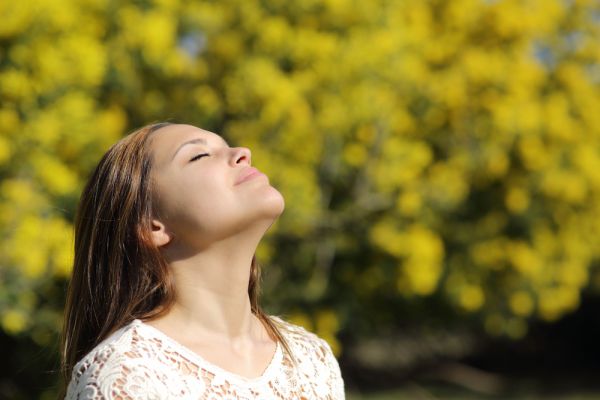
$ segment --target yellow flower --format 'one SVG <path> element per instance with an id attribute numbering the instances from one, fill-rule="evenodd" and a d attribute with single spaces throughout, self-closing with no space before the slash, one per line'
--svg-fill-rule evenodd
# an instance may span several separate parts
<path id="1" fill-rule="evenodd" d="M 566 312 L 574 310 L 579 304 L 579 290 L 575 288 L 567 286 L 561 286 L 554 288 L 548 288 L 541 290 L 539 298 L 539 314 L 543 319 L 551 322 L 556 320 Z"/>
<path id="2" fill-rule="evenodd" d="M 9 310 L 5 311 L 1 317 L 1 323 L 3 328 L 6 332 L 10 334 L 14 334 L 21 333 L 26 327 L 28 323 L 26 316 L 22 312 L 15 310 Z"/>
<path id="3" fill-rule="evenodd" d="M 467 311 L 472 312 L 480 309 L 483 305 L 485 300 L 485 296 L 483 291 L 480 286 L 471 285 L 467 285 L 460 289 L 459 296 L 459 303 L 463 309 Z"/>
<path id="4" fill-rule="evenodd" d="M 385 219 L 373 225 L 370 230 L 369 235 L 371 242 L 385 251 L 397 257 L 400 257 L 405 254 L 407 245 L 403 243 L 404 237 L 395 225 L 390 219 Z"/>
<path id="5" fill-rule="evenodd" d="M 522 339 L 526 335 L 528 328 L 526 323 L 523 319 L 519 318 L 511 318 L 506 321 L 506 326 L 505 324 L 504 330 L 507 335 L 514 340 Z"/>
<path id="6" fill-rule="evenodd" d="M 421 209 L 422 203 L 422 199 L 420 195 L 415 191 L 408 191 L 404 192 L 398 197 L 396 205 L 401 214 L 409 216 L 414 215 Z"/>
<path id="7" fill-rule="evenodd" d="M 527 192 L 521 188 L 515 187 L 511 187 L 508 191 L 505 198 L 505 204 L 509 211 L 516 214 L 522 213 L 524 211 L 528 208 L 530 200 Z"/>
<path id="8" fill-rule="evenodd" d="M 360 144 L 356 143 L 350 143 L 345 146 L 343 153 L 344 160 L 350 165 L 356 167 L 360 166 L 364 164 L 366 160 L 368 155 L 366 150 L 364 146 Z"/>
<path id="9" fill-rule="evenodd" d="M 0 165 L 4 163 L 9 160 L 11 153 L 11 143 L 5 138 L 1 136 L 0 137 Z"/>
<path id="10" fill-rule="evenodd" d="M 24 2 L 1 1 L 0 4 L 0 13 L 3 17 L 3 22 L 0 26 L 0 38 L 6 38 L 20 34 L 30 28 L 30 23 L 36 12 L 35 8 L 32 3 Z"/>
<path id="11" fill-rule="evenodd" d="M 77 187 L 78 179 L 74 172 L 54 157 L 51 157 L 44 154 L 39 154 L 34 158 L 33 165 L 41 181 L 50 192 L 59 195 L 65 195 L 73 192 Z"/>
<path id="12" fill-rule="evenodd" d="M 539 254 L 524 242 L 520 241 L 515 241 L 508 244 L 507 250 L 508 252 L 508 257 L 515 269 L 526 277 L 535 279 L 536 276 L 541 273 L 543 264 Z"/>
<path id="13" fill-rule="evenodd" d="M 488 240 L 473 244 L 470 249 L 470 254 L 476 264 L 489 268 L 496 269 L 500 269 L 504 266 L 503 262 L 506 258 L 506 244 L 504 239 L 499 238 Z"/>
<path id="14" fill-rule="evenodd" d="M 518 316 L 525 317 L 529 316 L 533 311 L 534 307 L 534 303 L 532 297 L 528 292 L 524 291 L 517 291 L 510 296 L 509 300 L 509 304 L 511 309 L 514 314 Z"/>
<path id="15" fill-rule="evenodd" d="M 406 260 L 401 264 L 401 272 L 398 283 L 398 287 L 401 291 L 407 283 L 411 290 L 418 295 L 427 295 L 432 293 L 437 287 L 441 274 L 444 251 L 443 243 L 437 235 L 423 226 L 417 224 L 408 228 L 406 232 L 400 238 L 402 253 L 405 254 Z"/>

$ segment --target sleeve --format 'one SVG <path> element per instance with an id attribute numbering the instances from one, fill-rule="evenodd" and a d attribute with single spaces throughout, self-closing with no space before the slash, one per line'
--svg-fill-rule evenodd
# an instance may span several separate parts
<path id="1" fill-rule="evenodd" d="M 335 357 L 328 342 L 323 339 L 319 339 L 321 343 L 321 350 L 324 354 L 324 364 L 327 371 L 323 376 L 327 377 L 326 379 L 326 383 L 329 387 L 329 392 L 330 396 L 329 398 L 334 400 L 345 399 L 345 392 L 344 383 L 338 361 Z"/>
<path id="2" fill-rule="evenodd" d="M 169 397 L 168 389 L 163 376 L 141 359 L 120 359 L 100 364 L 93 362 L 81 367 L 75 371 L 68 387 L 65 400 L 112 400 L 116 399 L 125 400 L 155 400 Z"/>

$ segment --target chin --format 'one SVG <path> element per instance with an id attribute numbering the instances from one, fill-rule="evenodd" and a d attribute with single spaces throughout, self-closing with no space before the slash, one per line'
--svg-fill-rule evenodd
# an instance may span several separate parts
<path id="1" fill-rule="evenodd" d="M 265 198 L 266 203 L 266 207 L 268 214 L 275 218 L 279 217 L 283 213 L 285 206 L 285 202 L 283 197 L 281 193 L 274 188 L 271 187 L 270 193 Z"/>

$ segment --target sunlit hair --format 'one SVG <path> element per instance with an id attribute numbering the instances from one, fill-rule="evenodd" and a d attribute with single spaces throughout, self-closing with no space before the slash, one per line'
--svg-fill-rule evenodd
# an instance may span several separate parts
<path id="1" fill-rule="evenodd" d="M 75 253 L 73 271 L 67 294 L 61 343 L 61 369 L 63 380 L 63 396 L 75 365 L 85 355 L 112 333 L 135 319 L 150 320 L 166 313 L 173 304 L 176 290 L 169 266 L 150 236 L 153 211 L 151 179 L 152 159 L 148 146 L 149 140 L 153 133 L 171 123 L 156 123 L 144 127 L 130 134 L 112 146 L 99 162 L 82 193 L 75 221 Z M 260 268 L 254 256 L 251 263 L 248 291 L 252 311 L 263 323 L 273 339 L 279 341 L 287 354 L 294 360 L 288 344 L 280 331 L 281 327 L 263 312 L 259 303 L 260 281 Z"/>

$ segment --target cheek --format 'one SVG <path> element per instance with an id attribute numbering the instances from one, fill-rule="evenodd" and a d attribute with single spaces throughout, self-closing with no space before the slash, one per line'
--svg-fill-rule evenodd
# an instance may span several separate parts
<path id="1" fill-rule="evenodd" d="M 185 198 L 189 207 L 191 207 L 194 214 L 201 213 L 200 217 L 210 218 L 212 213 L 219 215 L 229 209 L 235 200 L 231 188 L 227 187 L 224 181 L 214 175 L 212 176 L 207 176 L 202 179 L 198 179 L 198 183 L 193 183 L 189 186 L 181 187 L 181 191 L 186 194 L 181 198 Z"/>
<path id="2" fill-rule="evenodd" d="M 228 220 L 236 217 L 236 213 L 239 209 L 236 204 L 232 191 L 223 182 L 209 176 L 198 179 L 172 183 L 168 194 L 163 194 L 164 215 L 167 219 L 167 223 L 174 232 L 181 231 L 189 231 L 189 233 L 209 232 L 217 229 L 228 222 Z"/>

